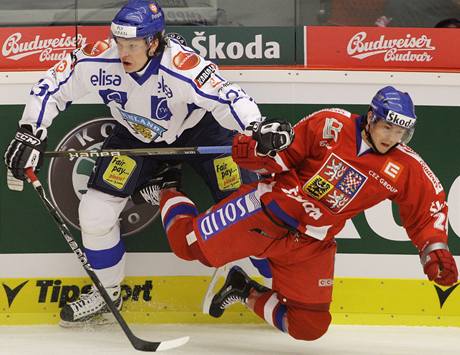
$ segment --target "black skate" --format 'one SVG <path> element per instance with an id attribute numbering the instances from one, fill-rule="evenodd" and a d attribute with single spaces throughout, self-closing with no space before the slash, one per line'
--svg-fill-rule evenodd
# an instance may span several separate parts
<path id="1" fill-rule="evenodd" d="M 66 328 L 73 327 L 78 327 L 88 325 L 97 325 L 110 324 L 116 322 L 104 300 L 94 285 L 89 292 L 81 295 L 79 299 L 66 305 L 61 309 L 60 316 L 61 320 L 59 325 Z M 113 301 L 116 307 L 120 310 L 122 306 L 121 290 L 120 286 L 114 286 L 116 287 L 106 288 L 107 292 Z"/>
<path id="2" fill-rule="evenodd" d="M 156 176 L 135 190 L 131 197 L 134 204 L 140 204 L 147 203 L 158 207 L 160 203 L 160 194 L 162 190 L 173 187 L 180 191 L 181 185 L 181 165 L 179 164 L 174 165 L 164 164 Z"/>
<path id="3" fill-rule="evenodd" d="M 269 289 L 259 284 L 255 281 L 249 278 L 249 276 L 238 266 L 233 266 L 230 270 L 223 286 L 215 295 L 212 300 L 210 305 L 209 312 L 210 315 L 216 318 L 221 317 L 225 310 L 229 306 L 238 302 L 245 304 L 252 288 L 261 293 L 269 291 Z"/>

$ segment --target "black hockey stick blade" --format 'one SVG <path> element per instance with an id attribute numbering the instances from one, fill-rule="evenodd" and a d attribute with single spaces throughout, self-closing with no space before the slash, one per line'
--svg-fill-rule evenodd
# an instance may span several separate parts
<path id="1" fill-rule="evenodd" d="M 68 227 L 59 213 L 52 203 L 47 197 L 44 189 L 41 183 L 36 176 L 31 167 L 25 171 L 29 181 L 40 198 L 46 209 L 50 214 L 55 222 L 59 230 L 74 253 L 78 258 L 86 272 L 98 290 L 115 318 L 134 348 L 141 351 L 154 352 L 172 349 L 183 345 L 189 341 L 189 336 L 165 341 L 153 342 L 141 339 L 134 335 L 119 311 L 116 307 L 89 263 L 84 253 L 80 248 L 74 239 Z"/>

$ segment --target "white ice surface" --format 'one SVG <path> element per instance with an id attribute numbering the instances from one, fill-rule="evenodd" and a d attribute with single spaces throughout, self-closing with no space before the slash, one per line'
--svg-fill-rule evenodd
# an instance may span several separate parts
<path id="1" fill-rule="evenodd" d="M 188 335 L 192 338 L 184 347 L 160 353 L 167 355 L 184 354 L 204 355 L 208 354 L 219 355 L 263 355 L 272 354 L 276 355 L 291 354 L 322 355 L 460 355 L 460 328 L 448 327 L 344 326 L 334 324 L 321 339 L 313 342 L 297 341 L 267 326 L 259 325 L 170 325 L 133 325 L 132 330 L 138 337 L 153 341 L 169 339 Z M 62 355 L 143 354 L 133 349 L 118 326 L 107 326 L 98 328 L 74 329 L 63 329 L 57 326 L 0 326 L 0 354 L 5 355 L 31 354 L 36 355 Z"/>

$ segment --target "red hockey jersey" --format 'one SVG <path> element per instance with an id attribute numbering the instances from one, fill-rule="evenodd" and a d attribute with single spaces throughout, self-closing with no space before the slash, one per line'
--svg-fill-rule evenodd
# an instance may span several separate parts
<path id="1" fill-rule="evenodd" d="M 316 112 L 300 121 L 294 128 L 295 134 L 294 142 L 286 149 L 278 153 L 274 158 L 257 156 L 249 160 L 240 160 L 235 156 L 235 161 L 243 167 L 249 168 L 270 166 L 269 172 L 276 173 L 273 178 L 259 182 L 258 191 L 260 199 L 269 211 L 284 222 L 302 233 L 321 240 L 332 238 L 341 230 L 348 219 L 386 199 L 390 199 L 399 205 L 400 214 L 403 225 L 414 244 L 421 250 L 427 243 L 436 241 L 447 242 L 447 205 L 443 188 L 438 179 L 419 155 L 406 145 L 400 144 L 384 155 L 373 152 L 361 138 L 361 123 L 364 118 L 340 109 L 327 109 Z M 266 159 L 274 159 L 269 164 Z"/>

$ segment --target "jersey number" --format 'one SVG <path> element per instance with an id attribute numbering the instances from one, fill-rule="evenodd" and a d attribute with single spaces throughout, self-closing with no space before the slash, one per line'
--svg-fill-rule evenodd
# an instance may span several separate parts
<path id="1" fill-rule="evenodd" d="M 436 220 L 434 223 L 434 228 L 444 232 L 445 231 L 447 231 L 448 227 L 448 219 L 445 213 L 440 212 L 438 213 L 433 216 L 437 219 Z"/>

